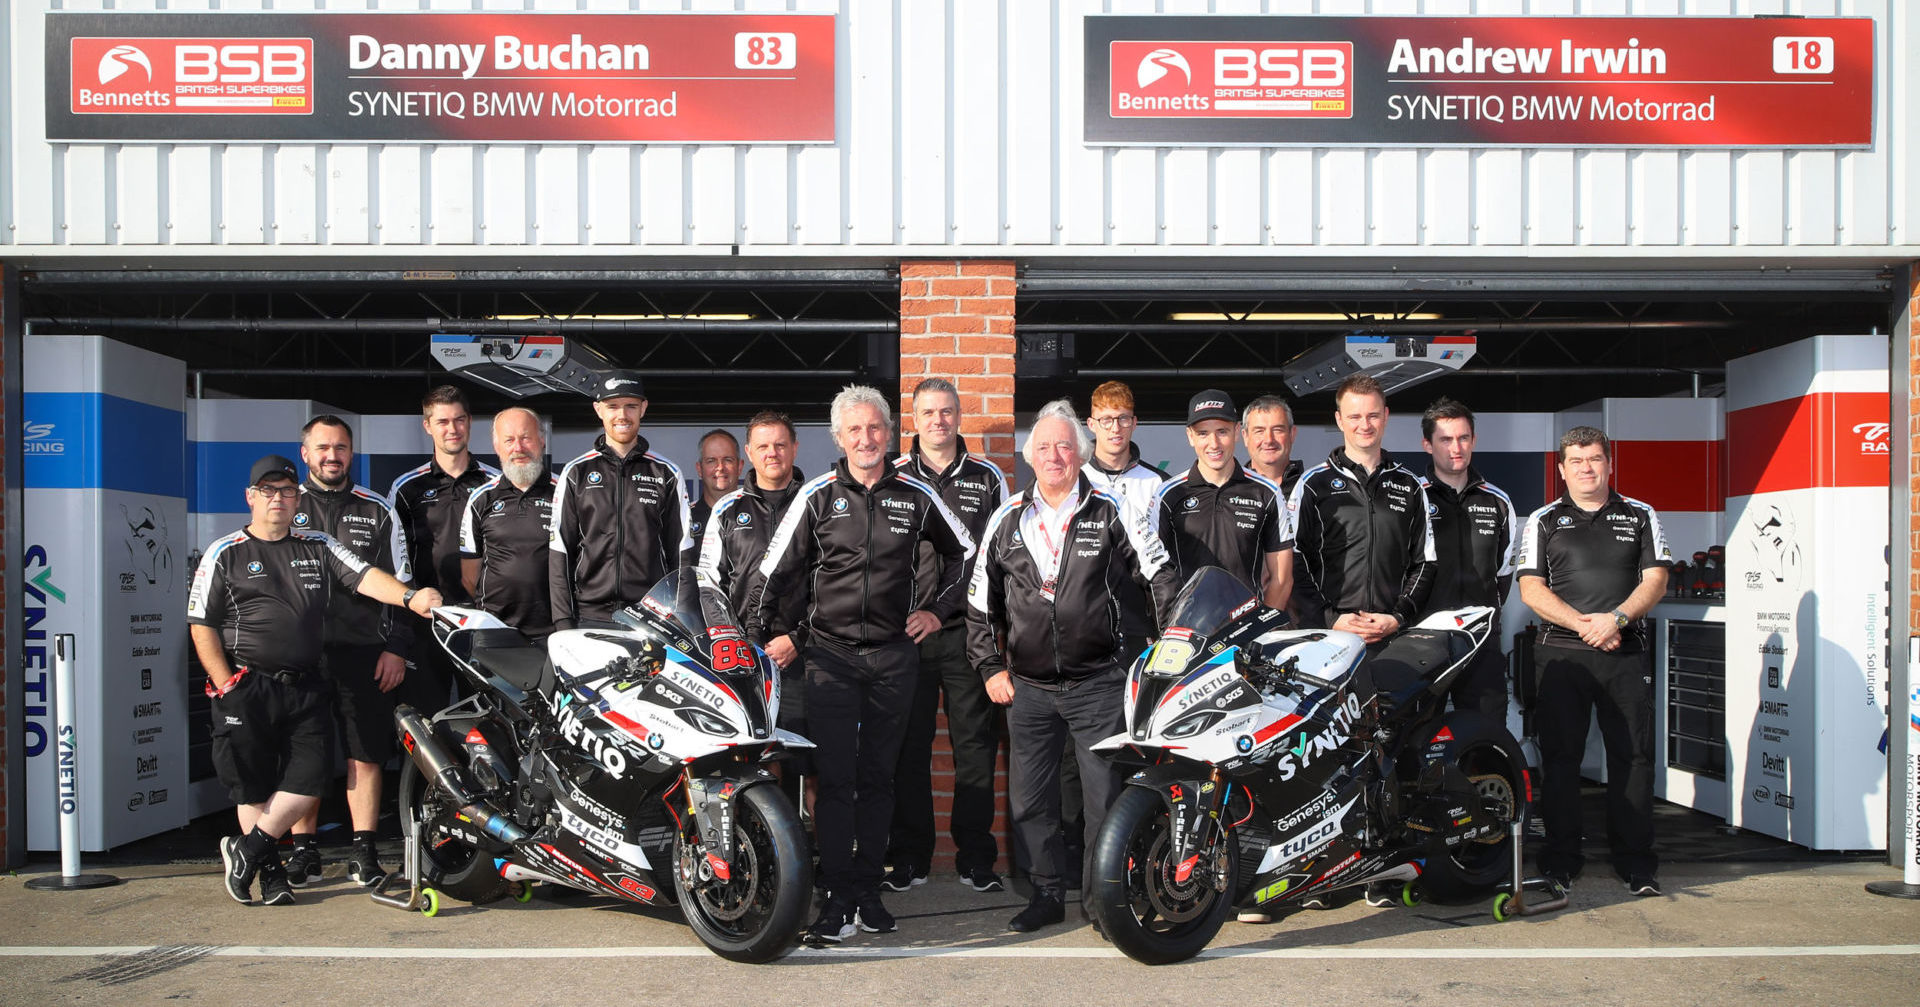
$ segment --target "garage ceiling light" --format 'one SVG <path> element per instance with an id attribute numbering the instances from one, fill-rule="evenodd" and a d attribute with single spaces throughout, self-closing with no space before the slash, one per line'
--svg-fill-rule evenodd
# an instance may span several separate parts
<path id="1" fill-rule="evenodd" d="M 1435 312 L 1419 312 L 1393 315 L 1386 317 L 1326 312 L 1257 312 L 1243 313 L 1221 312 L 1174 312 L 1169 317 L 1172 322 L 1312 322 L 1335 321 L 1347 322 L 1384 321 L 1424 321 L 1441 320 L 1444 316 Z"/>

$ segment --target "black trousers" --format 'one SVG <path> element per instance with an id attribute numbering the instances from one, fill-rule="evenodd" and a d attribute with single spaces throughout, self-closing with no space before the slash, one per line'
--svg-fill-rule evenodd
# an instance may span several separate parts
<path id="1" fill-rule="evenodd" d="M 924 873 L 930 866 L 936 839 L 935 813 L 932 792 L 931 756 L 941 698 L 944 693 L 954 774 L 949 829 L 957 850 L 956 866 L 963 875 L 975 868 L 992 869 L 999 855 L 994 833 L 996 764 L 1001 730 L 999 709 L 987 696 L 984 683 L 965 656 L 965 625 L 937 630 L 918 645 L 919 669 L 899 762 L 894 775 L 894 802 L 889 861 Z"/>
<path id="2" fill-rule="evenodd" d="M 1546 831 L 1546 844 L 1538 859 L 1540 870 L 1576 875 L 1584 865 L 1580 794 L 1580 768 L 1591 718 L 1597 719 L 1605 748 L 1607 768 L 1607 836 L 1614 870 L 1622 877 L 1655 873 L 1658 861 L 1653 848 L 1653 697 L 1650 655 L 1644 652 L 1621 654 L 1575 648 L 1541 645 L 1534 650 L 1539 679 L 1536 721 L 1544 775 L 1540 800 Z"/>
<path id="3" fill-rule="evenodd" d="M 1497 725 L 1504 727 L 1507 721 L 1508 693 L 1506 674 L 1507 660 L 1494 639 L 1490 641 L 1461 673 L 1447 693 L 1456 709 L 1480 711 Z"/>
<path id="4" fill-rule="evenodd" d="M 877 888 L 884 875 L 884 861 L 894 802 L 894 778 L 918 674 L 919 651 L 911 641 L 855 649 L 816 639 L 805 650 L 807 737 L 817 745 L 812 757 L 816 786 L 814 816 L 821 882 L 834 896 L 851 898 Z"/>
<path id="5" fill-rule="evenodd" d="M 1036 891 L 1063 893 L 1067 871 L 1080 871 L 1081 864 L 1067 862 L 1066 846 L 1061 830 L 1060 762 L 1070 740 L 1080 776 L 1083 798 L 1083 847 L 1091 845 L 1118 790 L 1122 777 L 1108 759 L 1089 750 L 1093 744 L 1123 730 L 1123 671 L 1117 667 L 1091 677 L 1047 688 L 1015 677 L 1015 694 L 1008 712 L 1010 799 L 1014 829 L 1030 860 L 1029 877 Z"/>

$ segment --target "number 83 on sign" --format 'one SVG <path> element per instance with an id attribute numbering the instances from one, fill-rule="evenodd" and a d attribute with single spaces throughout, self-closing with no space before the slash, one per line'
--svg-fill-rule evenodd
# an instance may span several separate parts
<path id="1" fill-rule="evenodd" d="M 749 70 L 771 70 L 792 69 L 796 64 L 797 55 L 796 34 L 788 32 L 771 32 L 749 33 L 742 32 L 734 35 L 734 64 L 736 69 Z"/>

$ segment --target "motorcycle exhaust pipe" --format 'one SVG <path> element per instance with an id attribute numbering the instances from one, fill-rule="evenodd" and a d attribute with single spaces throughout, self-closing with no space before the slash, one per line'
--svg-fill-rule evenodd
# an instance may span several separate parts
<path id="1" fill-rule="evenodd" d="M 433 736 L 428 722 L 411 707 L 403 704 L 395 712 L 395 721 L 400 730 L 402 745 L 420 772 L 439 790 L 461 806 L 460 812 L 487 835 L 509 844 L 516 844 L 527 839 L 528 833 L 480 796 L 464 766 L 458 764 Z"/>

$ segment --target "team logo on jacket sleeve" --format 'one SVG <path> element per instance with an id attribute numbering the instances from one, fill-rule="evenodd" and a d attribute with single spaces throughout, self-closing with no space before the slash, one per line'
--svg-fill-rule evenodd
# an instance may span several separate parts
<path id="1" fill-rule="evenodd" d="M 301 527 L 306 527 L 309 523 L 309 515 L 303 511 L 295 515 L 294 520 L 294 525 Z"/>

